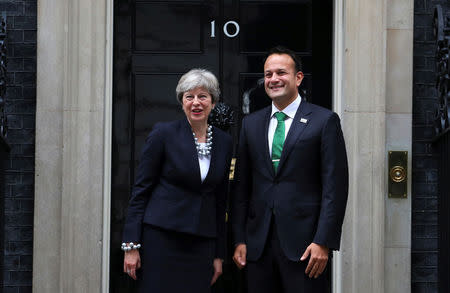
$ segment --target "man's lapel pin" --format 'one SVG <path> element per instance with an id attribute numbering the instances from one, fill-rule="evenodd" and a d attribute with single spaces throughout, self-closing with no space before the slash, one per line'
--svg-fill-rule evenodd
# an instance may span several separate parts
<path id="1" fill-rule="evenodd" d="M 301 123 L 305 123 L 306 124 L 308 120 L 304 118 L 301 118 L 300 121 Z"/>

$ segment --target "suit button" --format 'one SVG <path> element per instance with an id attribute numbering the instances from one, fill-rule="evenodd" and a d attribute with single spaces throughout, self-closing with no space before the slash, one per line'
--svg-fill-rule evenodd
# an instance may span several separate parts
<path id="1" fill-rule="evenodd" d="M 279 183 L 278 179 L 276 179 L 272 182 L 274 182 L 274 184 L 278 184 Z"/>

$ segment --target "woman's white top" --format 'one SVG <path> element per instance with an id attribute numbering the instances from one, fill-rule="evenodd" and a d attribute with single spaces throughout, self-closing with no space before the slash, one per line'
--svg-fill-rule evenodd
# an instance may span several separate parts
<path id="1" fill-rule="evenodd" d="M 199 162 L 201 177 L 201 178 L 202 183 L 205 179 L 208 173 L 210 165 L 211 155 L 207 156 L 199 156 Z M 202 147 L 205 146 L 206 143 L 199 143 Z"/>

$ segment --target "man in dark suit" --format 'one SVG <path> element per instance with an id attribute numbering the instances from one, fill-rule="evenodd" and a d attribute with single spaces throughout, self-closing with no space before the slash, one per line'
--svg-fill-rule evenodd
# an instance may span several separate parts
<path id="1" fill-rule="evenodd" d="M 300 97 L 298 90 L 303 78 L 300 61 L 291 50 L 281 47 L 276 47 L 269 52 L 264 65 L 264 84 L 266 92 L 272 100 L 272 105 L 245 117 L 242 122 L 238 152 L 236 189 L 234 194 L 232 211 L 235 252 L 233 258 L 239 268 L 247 267 L 248 293 L 296 292 L 325 292 L 327 287 L 326 274 L 322 274 L 326 268 L 330 251 L 339 249 L 341 232 L 348 192 L 348 171 L 345 145 L 338 115 L 330 110 L 308 103 Z"/>

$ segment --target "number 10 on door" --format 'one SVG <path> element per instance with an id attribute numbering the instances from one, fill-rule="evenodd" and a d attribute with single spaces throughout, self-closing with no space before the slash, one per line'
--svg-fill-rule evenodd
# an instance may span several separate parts
<path id="1" fill-rule="evenodd" d="M 227 21 L 223 26 L 223 31 L 226 36 L 230 38 L 234 38 L 235 37 L 239 34 L 240 28 L 238 23 L 234 21 Z M 213 38 L 215 37 L 215 20 L 214 20 L 210 22 L 211 26 L 211 32 L 210 37 Z M 234 26 L 235 30 L 234 32 L 229 32 L 230 27 Z"/>

